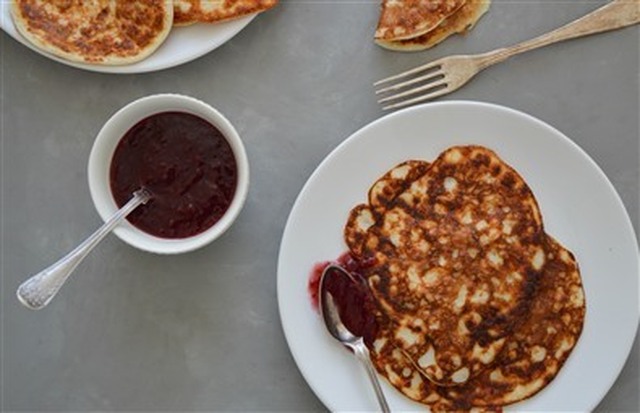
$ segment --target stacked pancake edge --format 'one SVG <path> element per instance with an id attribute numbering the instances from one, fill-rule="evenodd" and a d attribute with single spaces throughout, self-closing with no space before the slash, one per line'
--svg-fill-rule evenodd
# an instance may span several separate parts
<path id="1" fill-rule="evenodd" d="M 490 5 L 490 0 L 383 0 L 378 26 L 375 33 L 375 42 L 385 48 L 397 51 L 419 51 L 433 47 L 455 33 L 467 33 L 488 10 Z"/>

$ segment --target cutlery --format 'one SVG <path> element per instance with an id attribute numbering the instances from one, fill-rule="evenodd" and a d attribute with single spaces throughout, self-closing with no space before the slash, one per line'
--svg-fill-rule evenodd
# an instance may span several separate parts
<path id="1" fill-rule="evenodd" d="M 73 271 L 98 243 L 135 209 L 140 205 L 146 203 L 151 197 L 150 193 L 144 189 L 136 190 L 131 199 L 97 230 L 77 247 L 51 266 L 31 277 L 20 285 L 17 291 L 17 296 L 20 302 L 28 308 L 36 310 L 45 307 L 56 294 Z"/>
<path id="2" fill-rule="evenodd" d="M 349 272 L 337 265 L 329 265 L 323 272 L 320 283 L 320 307 L 321 313 L 327 328 L 331 335 L 345 346 L 351 349 L 360 362 L 364 365 L 370 380 L 373 386 L 382 412 L 386 413 L 390 411 L 389 407 L 370 359 L 369 351 L 364 342 L 363 337 L 354 335 L 345 325 L 341 320 L 337 305 L 332 294 L 325 289 L 327 277 L 343 276 L 349 278 L 350 282 L 358 283 Z"/>
<path id="3" fill-rule="evenodd" d="M 377 101 L 383 105 L 384 110 L 394 109 L 436 98 L 454 91 L 461 87 L 479 72 L 490 66 L 503 61 L 515 55 L 561 41 L 617 29 L 640 23 L 640 3 L 636 0 L 615 0 L 580 18 L 557 29 L 532 39 L 507 47 L 480 54 L 470 55 L 456 55 L 443 58 L 381 80 L 374 83 L 376 94 L 387 96 Z"/>

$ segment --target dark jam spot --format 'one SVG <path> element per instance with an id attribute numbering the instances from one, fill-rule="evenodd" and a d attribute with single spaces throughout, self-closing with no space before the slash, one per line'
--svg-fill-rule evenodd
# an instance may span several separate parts
<path id="1" fill-rule="evenodd" d="M 314 265 L 310 274 L 308 284 L 308 291 L 312 306 L 314 310 L 319 311 L 319 290 L 320 280 L 322 275 L 324 271 L 330 264 L 330 262 L 321 262 Z"/>
<path id="2" fill-rule="evenodd" d="M 356 283 L 340 272 L 329 274 L 325 287 L 333 296 L 342 321 L 349 330 L 356 335 L 364 337 L 365 344 L 371 348 L 375 339 L 378 327 L 376 320 L 376 306 L 364 277 L 364 270 L 373 264 L 371 260 L 359 261 L 348 253 L 344 253 L 335 262 L 351 273 L 355 277 Z M 322 262 L 314 265 L 309 278 L 308 289 L 313 309 L 319 310 L 319 286 L 322 273 L 332 262 Z"/>
<path id="3" fill-rule="evenodd" d="M 139 207 L 127 217 L 133 225 L 150 234 L 164 238 L 183 238 L 196 235 L 210 228 L 224 215 L 234 197 L 237 181 L 237 166 L 233 152 L 228 142 L 218 129 L 200 117 L 190 114 L 178 112 L 165 112 L 153 115 L 137 123 L 123 137 L 116 148 L 111 162 L 110 173 L 111 190 L 118 206 L 124 205 L 131 197 L 135 190 L 144 187 L 152 193 L 152 199 L 145 205 Z"/>

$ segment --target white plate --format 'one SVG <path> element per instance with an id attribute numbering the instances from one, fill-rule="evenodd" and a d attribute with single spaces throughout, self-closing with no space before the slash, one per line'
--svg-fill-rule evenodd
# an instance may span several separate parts
<path id="1" fill-rule="evenodd" d="M 142 61 L 128 65 L 112 66 L 94 65 L 72 62 L 43 51 L 34 46 L 18 33 L 13 23 L 10 13 L 10 1 L 0 0 L 0 27 L 8 34 L 21 43 L 42 55 L 64 64 L 89 71 L 108 73 L 140 73 L 156 71 L 173 67 L 193 60 L 215 49 L 228 41 L 252 21 L 256 14 L 249 15 L 244 17 L 226 22 L 214 24 L 196 24 L 189 26 L 173 28 L 164 43 L 151 55 Z"/>
<path id="2" fill-rule="evenodd" d="M 305 379 L 322 402 L 333 411 L 373 411 L 378 407 L 364 372 L 355 359 L 328 335 L 318 314 L 312 309 L 307 290 L 308 275 L 314 263 L 335 258 L 347 249 L 342 239 L 342 228 L 352 207 L 366 200 L 367 191 L 375 179 L 399 162 L 414 158 L 432 160 L 447 147 L 460 144 L 480 144 L 492 149 L 523 176 L 532 189 L 542 210 L 546 230 L 576 255 L 581 269 L 587 300 L 587 314 L 583 333 L 571 356 L 554 381 L 537 395 L 507 409 L 521 411 L 590 411 L 599 403 L 618 376 L 630 351 L 639 320 L 638 293 L 639 267 L 637 239 L 621 200 L 604 174 L 589 156 L 563 134 L 531 116 L 500 106 L 474 102 L 444 102 L 419 106 L 394 113 L 376 121 L 358 131 L 336 148 L 320 165 L 309 179 L 295 202 L 284 231 L 278 263 L 278 299 L 282 325 L 292 354 Z M 385 382 L 383 386 L 393 410 L 419 410 L 424 408 L 401 395 Z"/>

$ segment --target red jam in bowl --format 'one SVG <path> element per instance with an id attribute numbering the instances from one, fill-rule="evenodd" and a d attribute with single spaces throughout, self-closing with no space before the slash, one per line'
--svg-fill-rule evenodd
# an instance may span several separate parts
<path id="1" fill-rule="evenodd" d="M 110 184 L 112 193 L 117 205 L 121 207 L 131 198 L 134 191 L 140 188 L 145 188 L 152 193 L 152 199 L 132 212 L 127 218 L 136 227 L 152 235 L 163 238 L 186 238 L 203 232 L 215 224 L 225 213 L 231 204 L 236 190 L 238 170 L 235 157 L 229 143 L 218 129 L 207 121 L 195 115 L 179 112 L 162 112 L 145 118 L 129 129 L 117 146 L 110 165 Z"/>

